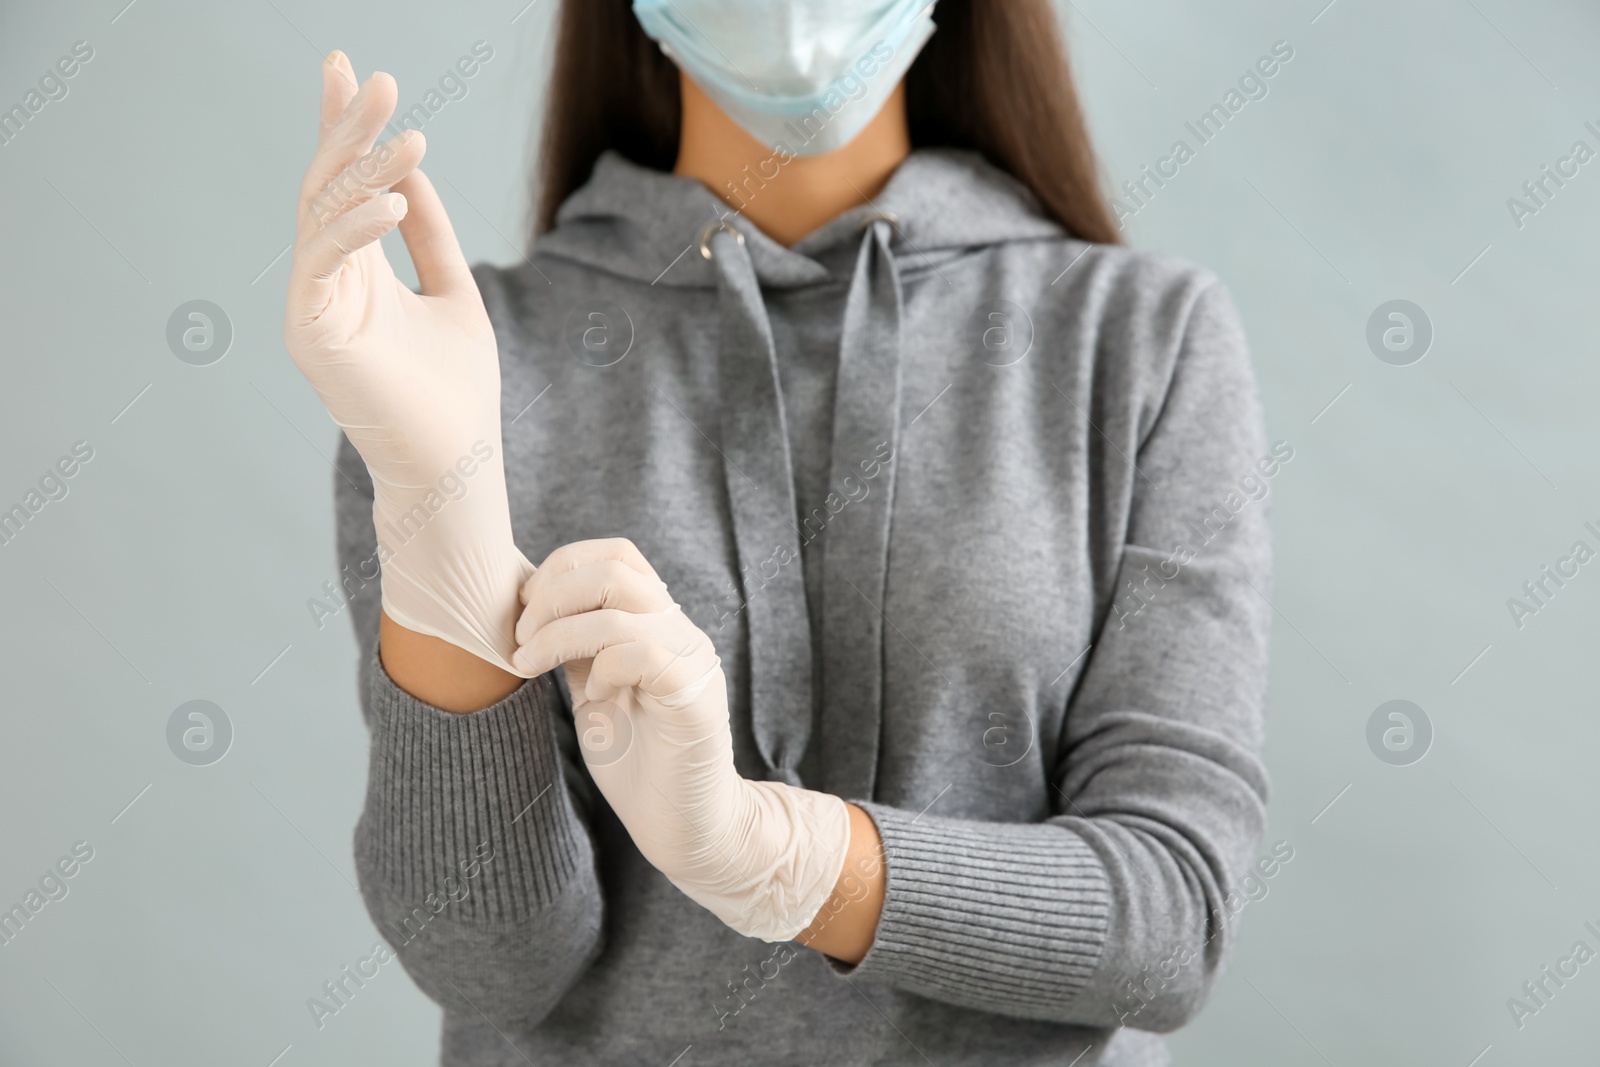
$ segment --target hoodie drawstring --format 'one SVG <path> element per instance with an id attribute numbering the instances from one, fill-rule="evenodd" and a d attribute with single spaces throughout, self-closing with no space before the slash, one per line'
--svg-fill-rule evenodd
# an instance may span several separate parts
<path id="1" fill-rule="evenodd" d="M 823 672 L 822 730 L 847 741 L 833 746 L 837 763 L 824 769 L 823 789 L 846 798 L 870 799 L 875 785 L 883 700 L 883 605 L 900 419 L 902 289 L 890 245 L 893 217 L 879 214 L 868 220 L 847 297 L 840 341 L 828 496 L 846 500 L 815 536 L 823 537 L 822 650 L 811 647 L 792 463 L 774 342 L 755 270 L 741 235 L 729 222 L 712 223 L 701 235 L 700 250 L 717 268 L 721 321 L 718 368 L 724 472 L 732 513 L 746 626 L 752 730 L 769 779 L 801 786 L 797 770 L 812 729 L 811 657 L 819 651 L 831 669 Z M 858 498 L 851 485 L 868 487 Z"/>
<path id="2" fill-rule="evenodd" d="M 774 341 L 753 265 L 738 231 L 725 221 L 707 228 L 700 242 L 701 251 L 717 268 L 721 321 L 717 363 L 720 398 L 721 449 L 734 529 L 740 591 L 748 644 L 746 659 L 754 738 L 770 779 L 800 786 L 797 768 L 809 736 L 812 710 L 810 629 L 795 529 L 797 507 Z"/>
<path id="3" fill-rule="evenodd" d="M 851 742 L 831 747 L 834 757 L 824 771 L 824 789 L 845 798 L 872 799 L 876 780 L 883 705 L 884 617 L 889 537 L 899 442 L 901 394 L 902 292 L 897 266 L 890 249 L 893 219 L 879 215 L 869 221 L 850 286 L 841 333 L 829 488 L 849 501 L 824 533 L 823 610 L 823 653 L 829 669 L 823 673 L 822 731 Z M 855 500 L 851 486 L 866 486 L 865 494 Z"/>

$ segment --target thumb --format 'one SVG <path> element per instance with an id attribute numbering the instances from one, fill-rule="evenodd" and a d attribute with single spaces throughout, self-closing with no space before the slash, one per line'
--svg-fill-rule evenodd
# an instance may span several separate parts
<path id="1" fill-rule="evenodd" d="M 393 191 L 405 196 L 410 208 L 398 226 L 415 267 L 422 294 L 426 296 L 448 296 L 477 290 L 449 218 L 434 186 L 420 169 L 414 169 L 393 186 Z"/>

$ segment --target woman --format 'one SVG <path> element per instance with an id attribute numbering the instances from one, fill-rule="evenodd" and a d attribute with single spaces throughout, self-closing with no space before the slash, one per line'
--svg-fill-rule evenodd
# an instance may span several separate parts
<path id="1" fill-rule="evenodd" d="M 1271 468 L 1244 340 L 1226 288 L 1202 269 L 1117 246 L 1048 0 L 839 3 L 805 0 L 566 0 L 544 139 L 541 232 L 521 267 L 468 269 L 410 132 L 373 147 L 397 99 L 393 79 L 377 73 L 360 86 L 342 53 L 325 63 L 321 145 L 305 180 L 285 331 L 289 349 L 346 432 L 337 482 L 341 558 L 364 657 L 362 683 L 373 761 L 355 852 L 367 907 L 417 985 L 444 1008 L 444 1063 L 1166 1064 L 1162 1039 L 1204 1004 L 1233 938 L 1226 906 L 1263 832 L 1267 777 L 1260 761 L 1270 586 L 1266 501 L 1239 496 Z M 420 294 L 397 283 L 376 240 L 397 224 L 418 270 Z"/>

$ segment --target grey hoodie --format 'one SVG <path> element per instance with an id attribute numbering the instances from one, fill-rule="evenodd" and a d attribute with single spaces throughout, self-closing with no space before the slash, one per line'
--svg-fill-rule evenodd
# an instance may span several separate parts
<path id="1" fill-rule="evenodd" d="M 1161 1033 L 1185 1024 L 1207 1000 L 1234 938 L 1242 885 L 1264 828 L 1268 779 L 1260 758 L 1270 615 L 1269 485 L 1293 449 L 1267 445 L 1244 337 L 1226 288 L 1211 274 L 1170 258 L 1069 239 L 1018 183 L 969 152 L 918 150 L 879 195 L 784 249 L 698 184 L 605 155 L 522 267 L 475 269 L 499 342 L 503 374 L 503 448 L 516 540 L 531 560 L 579 538 L 631 537 L 718 650 L 727 673 L 738 771 L 836 793 L 870 813 L 886 845 L 886 901 L 873 946 L 859 965 L 741 937 L 683 896 L 643 858 L 586 775 L 560 675 L 533 679 L 497 706 L 458 717 L 399 691 L 375 657 L 378 583 L 361 579 L 374 552 L 369 478 L 346 441 L 337 482 L 340 545 L 362 657 L 363 709 L 372 737 L 368 800 L 354 840 L 361 887 L 379 931 L 421 989 L 444 1008 L 443 1063 L 488 1064 L 1167 1064 Z"/>

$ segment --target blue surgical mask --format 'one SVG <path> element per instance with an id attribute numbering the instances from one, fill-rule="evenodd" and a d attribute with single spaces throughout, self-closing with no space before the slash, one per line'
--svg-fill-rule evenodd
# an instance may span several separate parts
<path id="1" fill-rule="evenodd" d="M 846 145 L 876 115 L 934 31 L 933 0 L 634 0 L 633 9 L 646 33 L 658 42 L 665 53 L 738 124 L 767 146 L 797 155 L 818 155 Z"/>

